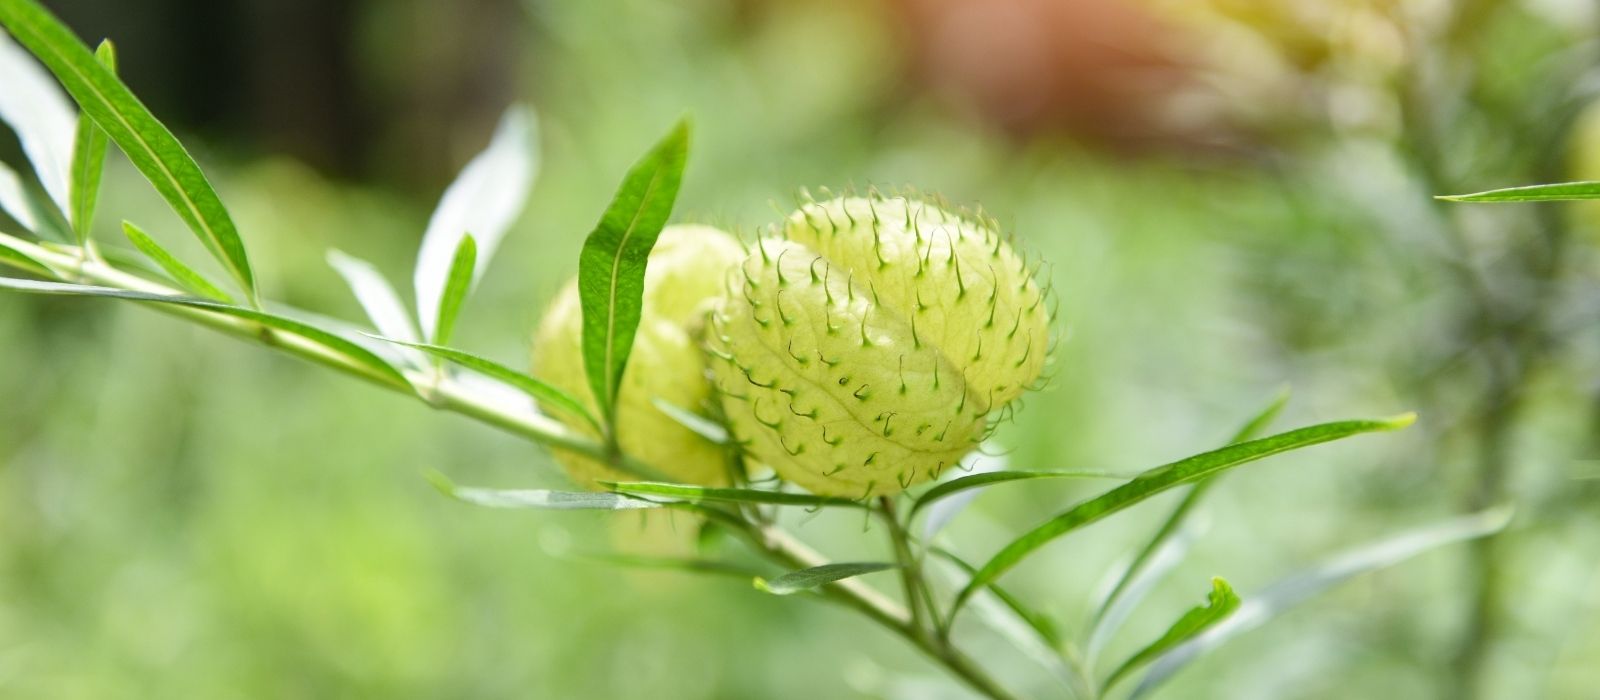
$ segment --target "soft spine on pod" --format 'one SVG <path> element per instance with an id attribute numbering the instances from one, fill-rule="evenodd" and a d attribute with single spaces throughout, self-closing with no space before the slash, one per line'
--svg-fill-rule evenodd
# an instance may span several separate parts
<path id="1" fill-rule="evenodd" d="M 913 198 L 871 196 L 805 203 L 784 222 L 780 237 L 761 239 L 731 275 L 713 314 L 706 342 L 713 373 L 733 435 L 749 456 L 772 467 L 781 476 L 817 494 L 864 498 L 893 493 L 938 476 L 977 446 L 995 414 L 1037 381 L 1048 358 L 1050 314 L 1033 273 L 990 222 Z"/>

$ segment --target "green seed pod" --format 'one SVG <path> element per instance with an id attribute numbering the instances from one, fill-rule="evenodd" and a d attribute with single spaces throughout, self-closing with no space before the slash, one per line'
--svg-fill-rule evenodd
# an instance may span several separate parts
<path id="1" fill-rule="evenodd" d="M 711 485 L 727 482 L 723 450 L 661 412 L 654 403 L 655 398 L 689 410 L 697 410 L 712 398 L 712 387 L 706 378 L 705 358 L 697 342 L 708 301 L 721 293 L 721 279 L 746 255 L 741 245 L 730 234 L 707 226 L 682 225 L 665 227 L 651 253 L 646 275 L 641 320 L 619 394 L 617 410 L 618 440 L 622 450 L 681 482 Z M 575 279 L 564 287 L 546 312 L 536 334 L 533 359 L 534 375 L 581 400 L 592 412 L 599 414 L 586 379 L 581 347 L 582 311 Z M 589 458 L 558 450 L 555 457 L 576 483 L 594 489 L 596 480 L 628 481 L 637 479 Z M 588 426 L 576 419 L 558 416 L 573 429 L 598 438 Z"/>
<path id="2" fill-rule="evenodd" d="M 730 428 L 751 456 L 813 493 L 862 498 L 894 493 L 937 476 L 978 445 L 995 411 L 1017 397 L 1039 377 L 1048 356 L 1049 316 L 1042 292 L 1025 265 L 990 223 L 952 213 L 933 203 L 903 198 L 849 198 L 805 205 L 786 220 L 782 239 L 762 240 L 736 271 L 716 308 L 706 343 Z"/>

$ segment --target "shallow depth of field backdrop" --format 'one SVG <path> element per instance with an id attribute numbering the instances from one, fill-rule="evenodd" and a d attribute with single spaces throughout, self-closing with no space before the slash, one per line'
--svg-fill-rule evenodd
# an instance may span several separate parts
<path id="1" fill-rule="evenodd" d="M 575 268 L 577 249 L 632 158 L 681 114 L 694 118 L 695 142 L 676 218 L 751 232 L 791 207 L 798 186 L 911 185 L 982 206 L 1050 265 L 1065 329 L 1053 380 L 999 436 L 1015 467 L 1139 469 L 1220 441 L 1286 382 L 1295 389 L 1288 424 L 1417 409 L 1419 425 L 1394 437 L 1326 446 L 1231 475 L 1208 501 L 1206 533 L 1123 640 L 1147 639 L 1194 602 L 1197 581 L 1224 574 L 1243 594 L 1342 547 L 1494 502 L 1516 503 L 1517 521 L 1488 544 L 1454 546 L 1340 587 L 1185 670 L 1164 698 L 1589 697 L 1600 682 L 1600 255 L 1600 210 L 1571 205 L 1446 205 L 1429 196 L 1600 175 L 1596 7 L 1577 0 L 1494 1 L 636 0 L 57 0 L 47 3 L 88 40 L 116 39 L 126 82 L 192 146 L 232 208 L 270 294 L 301 307 L 361 313 L 322 255 L 331 246 L 358 253 L 404 280 L 434 199 L 511 101 L 531 104 L 541 116 L 543 173 L 461 325 L 459 344 L 520 365 L 541 306 Z M 763 596 L 738 581 L 620 570 L 551 555 L 638 534 L 628 516 L 480 510 L 441 497 L 420 475 L 437 468 L 468 484 L 564 487 L 549 457 L 526 442 L 139 308 L 104 301 L 0 295 L 0 696 L 20 698 L 419 697 L 934 697 L 957 687 L 888 634 L 833 608 Z M 1101 575 L 1166 514 L 1158 507 L 1130 511 L 1051 549 L 1009 579 L 1014 588 L 1074 622 Z M 984 552 L 1029 523 L 1009 514 L 1046 512 L 1099 488 L 1076 482 L 987 491 L 953 536 Z M 99 223 L 110 238 L 123 217 L 165 231 L 180 227 L 120 154 L 112 157 Z M 826 516 L 799 532 L 845 543 L 861 521 Z M 0 158 L 17 164 L 18 145 L 0 134 Z"/>

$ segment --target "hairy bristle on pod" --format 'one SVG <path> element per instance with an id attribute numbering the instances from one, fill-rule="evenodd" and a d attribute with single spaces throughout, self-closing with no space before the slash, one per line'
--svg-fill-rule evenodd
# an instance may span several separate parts
<path id="1" fill-rule="evenodd" d="M 873 196 L 803 203 L 784 223 L 781 237 L 758 241 L 716 306 L 716 332 L 707 336 L 711 366 L 731 428 L 753 457 L 798 485 L 819 494 L 862 498 L 893 493 L 935 477 L 975 447 L 999 409 L 1019 396 L 1039 377 L 1048 356 L 1049 320 L 1040 289 L 1021 260 L 990 223 L 914 198 Z"/>

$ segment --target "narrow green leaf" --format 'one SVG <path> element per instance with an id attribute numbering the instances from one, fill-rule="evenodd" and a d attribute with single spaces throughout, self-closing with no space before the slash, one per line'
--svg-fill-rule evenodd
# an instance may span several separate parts
<path id="1" fill-rule="evenodd" d="M 727 428 L 717 422 L 657 397 L 652 399 L 652 404 L 665 415 L 696 434 L 717 445 L 725 445 L 729 443 L 729 434 Z"/>
<path id="2" fill-rule="evenodd" d="M 108 136 L 90 119 L 79 119 L 77 123 L 71 167 L 71 179 L 70 183 L 71 203 L 70 220 L 80 246 L 86 246 L 89 239 L 97 203 L 108 145 Z M 114 45 L 108 40 L 103 40 L 95 52 L 96 59 L 111 72 L 116 73 L 116 61 Z"/>
<path id="3" fill-rule="evenodd" d="M 1160 656 L 1130 698 L 1143 698 L 1194 660 L 1301 603 L 1356 576 L 1398 564 L 1417 555 L 1451 544 L 1488 536 L 1501 531 L 1511 521 L 1512 509 L 1500 507 L 1414 529 L 1361 546 L 1337 555 L 1306 571 L 1286 577 L 1247 598 L 1230 618 Z"/>
<path id="4" fill-rule="evenodd" d="M 606 424 L 614 428 L 615 403 L 640 319 L 646 267 L 649 254 L 674 207 L 687 157 L 689 125 L 682 121 L 629 170 L 606 212 L 584 243 L 579 259 L 579 287 L 583 316 L 582 346 L 587 377 L 594 397 Z"/>
<path id="5" fill-rule="evenodd" d="M 1182 532 L 1190 514 L 1217 480 L 1205 479 L 1193 485 L 1146 545 L 1141 549 L 1097 608 L 1090 626 L 1091 630 L 1087 647 L 1090 657 L 1095 656 L 1142 597 L 1176 561 L 1170 561 L 1166 567 L 1153 566 L 1159 552 L 1176 559 L 1186 547 L 1168 548 L 1169 543 Z M 1267 406 L 1242 425 L 1226 443 L 1231 445 L 1255 438 L 1274 420 L 1287 403 L 1291 395 L 1289 388 L 1285 385 Z"/>
<path id="6" fill-rule="evenodd" d="M 417 317 L 422 324 L 423 338 L 433 339 L 436 335 L 434 325 L 439 316 L 439 306 L 461 238 L 469 231 L 475 237 L 476 263 L 473 278 L 474 284 L 481 278 L 502 239 L 523 209 L 539 168 L 537 117 L 532 110 L 514 105 L 505 112 L 487 147 L 469 162 L 443 194 L 430 219 L 419 248 L 413 280 L 417 304 Z"/>
<path id="7" fill-rule="evenodd" d="M 458 486 L 441 473 L 434 471 L 426 476 L 442 494 L 469 504 L 494 508 L 564 510 L 605 510 L 609 511 L 657 508 L 660 504 L 626 497 L 615 493 L 595 492 L 572 492 L 535 489 L 493 489 Z"/>
<path id="8" fill-rule="evenodd" d="M 170 296 L 103 287 L 52 282 L 43 282 L 0 277 L 0 288 L 30 293 L 115 298 L 193 308 L 255 322 L 267 329 L 289 333 L 317 344 L 337 356 L 370 372 L 374 379 L 409 389 L 411 385 L 397 370 L 372 352 L 349 340 L 289 318 L 266 312 L 204 299 Z"/>
<path id="9" fill-rule="evenodd" d="M 1009 544 L 986 563 L 957 597 L 952 611 L 957 610 L 971 594 L 1008 571 L 1041 546 L 1080 527 L 1092 523 L 1169 489 L 1206 478 L 1236 466 L 1277 454 L 1362 433 L 1400 429 L 1414 422 L 1416 416 L 1410 413 L 1386 419 L 1342 421 L 1312 426 L 1211 451 L 1149 470 L 1130 482 L 1074 507 L 1048 521 Z"/>
<path id="10" fill-rule="evenodd" d="M 754 578 L 754 585 L 759 590 L 776 595 L 788 595 L 810 590 L 837 581 L 862 575 L 896 568 L 896 564 L 879 562 L 850 562 L 846 563 L 833 563 L 791 572 L 770 580 L 759 577 Z"/>
<path id="11" fill-rule="evenodd" d="M 1514 202 L 1583 200 L 1600 199 L 1600 181 L 1581 181 L 1505 188 L 1467 194 L 1436 196 L 1440 200 L 1456 202 L 1487 202 L 1491 203 Z"/>
<path id="12" fill-rule="evenodd" d="M 124 220 L 123 227 L 125 235 L 136 248 L 168 274 L 184 288 L 201 296 L 231 304 L 232 298 L 197 272 L 180 261 L 135 224 Z"/>
<path id="13" fill-rule="evenodd" d="M 380 340 L 419 350 L 444 359 L 508 384 L 547 406 L 558 409 L 583 420 L 599 433 L 600 427 L 597 421 L 583 405 L 567 393 L 538 379 L 483 357 L 451 348 L 429 344 L 407 342 L 380 336 L 370 336 Z"/>
<path id="14" fill-rule="evenodd" d="M 111 70 L 101 63 L 71 31 L 34 0 L 0 0 L 0 22 L 55 75 L 84 112 L 115 142 L 245 290 L 252 303 L 257 299 L 254 279 L 243 243 L 227 210 L 195 161 L 166 127 L 156 119 Z"/>
<path id="15" fill-rule="evenodd" d="M 987 586 L 990 592 L 1018 617 L 1022 620 L 1043 640 L 1053 649 L 1061 645 L 1062 640 L 1055 622 L 1042 612 L 1036 611 L 996 582 L 991 582 Z M 977 568 L 954 553 L 942 547 L 934 546 L 929 551 L 945 559 L 963 571 L 970 577 L 978 572 Z"/>
<path id="16" fill-rule="evenodd" d="M 336 249 L 330 249 L 325 258 L 345 281 L 372 323 L 381 334 L 405 342 L 418 343 L 420 339 L 410 313 L 393 286 L 377 268 L 369 262 L 356 258 Z M 425 363 L 420 354 L 406 349 L 406 360 L 414 366 L 422 367 Z"/>
<path id="17" fill-rule="evenodd" d="M 961 477 L 938 484 L 926 491 L 916 499 L 911 511 L 912 517 L 923 508 L 943 499 L 966 491 L 1014 481 L 1057 478 L 1116 479 L 1129 479 L 1133 476 L 1094 470 L 1068 470 L 1066 471 L 998 471 L 979 473 Z"/>
<path id="18" fill-rule="evenodd" d="M 438 315 L 434 328 L 434 336 L 431 340 L 433 344 L 444 346 L 449 343 L 456 320 L 472 284 L 477 255 L 476 244 L 471 234 L 463 236 L 454 254 L 438 309 Z"/>
<path id="19" fill-rule="evenodd" d="M 1240 607 L 1240 599 L 1224 579 L 1218 577 L 1212 579 L 1213 588 L 1205 604 L 1192 608 L 1179 618 L 1160 638 L 1133 655 L 1107 677 L 1102 689 L 1108 690 L 1129 673 L 1152 661 L 1169 650 L 1192 639 L 1221 622 Z"/>
<path id="20" fill-rule="evenodd" d="M 46 277 L 56 276 L 46 264 L 30 255 L 7 244 L 4 239 L 0 239 L 0 262 L 25 271 Z"/>
<path id="21" fill-rule="evenodd" d="M 726 502 L 810 507 L 841 507 L 864 508 L 865 504 L 844 498 L 750 489 L 707 487 L 692 485 L 655 482 L 615 482 L 601 481 L 600 484 L 616 492 L 636 496 L 663 498 L 692 503 L 705 502 Z"/>

